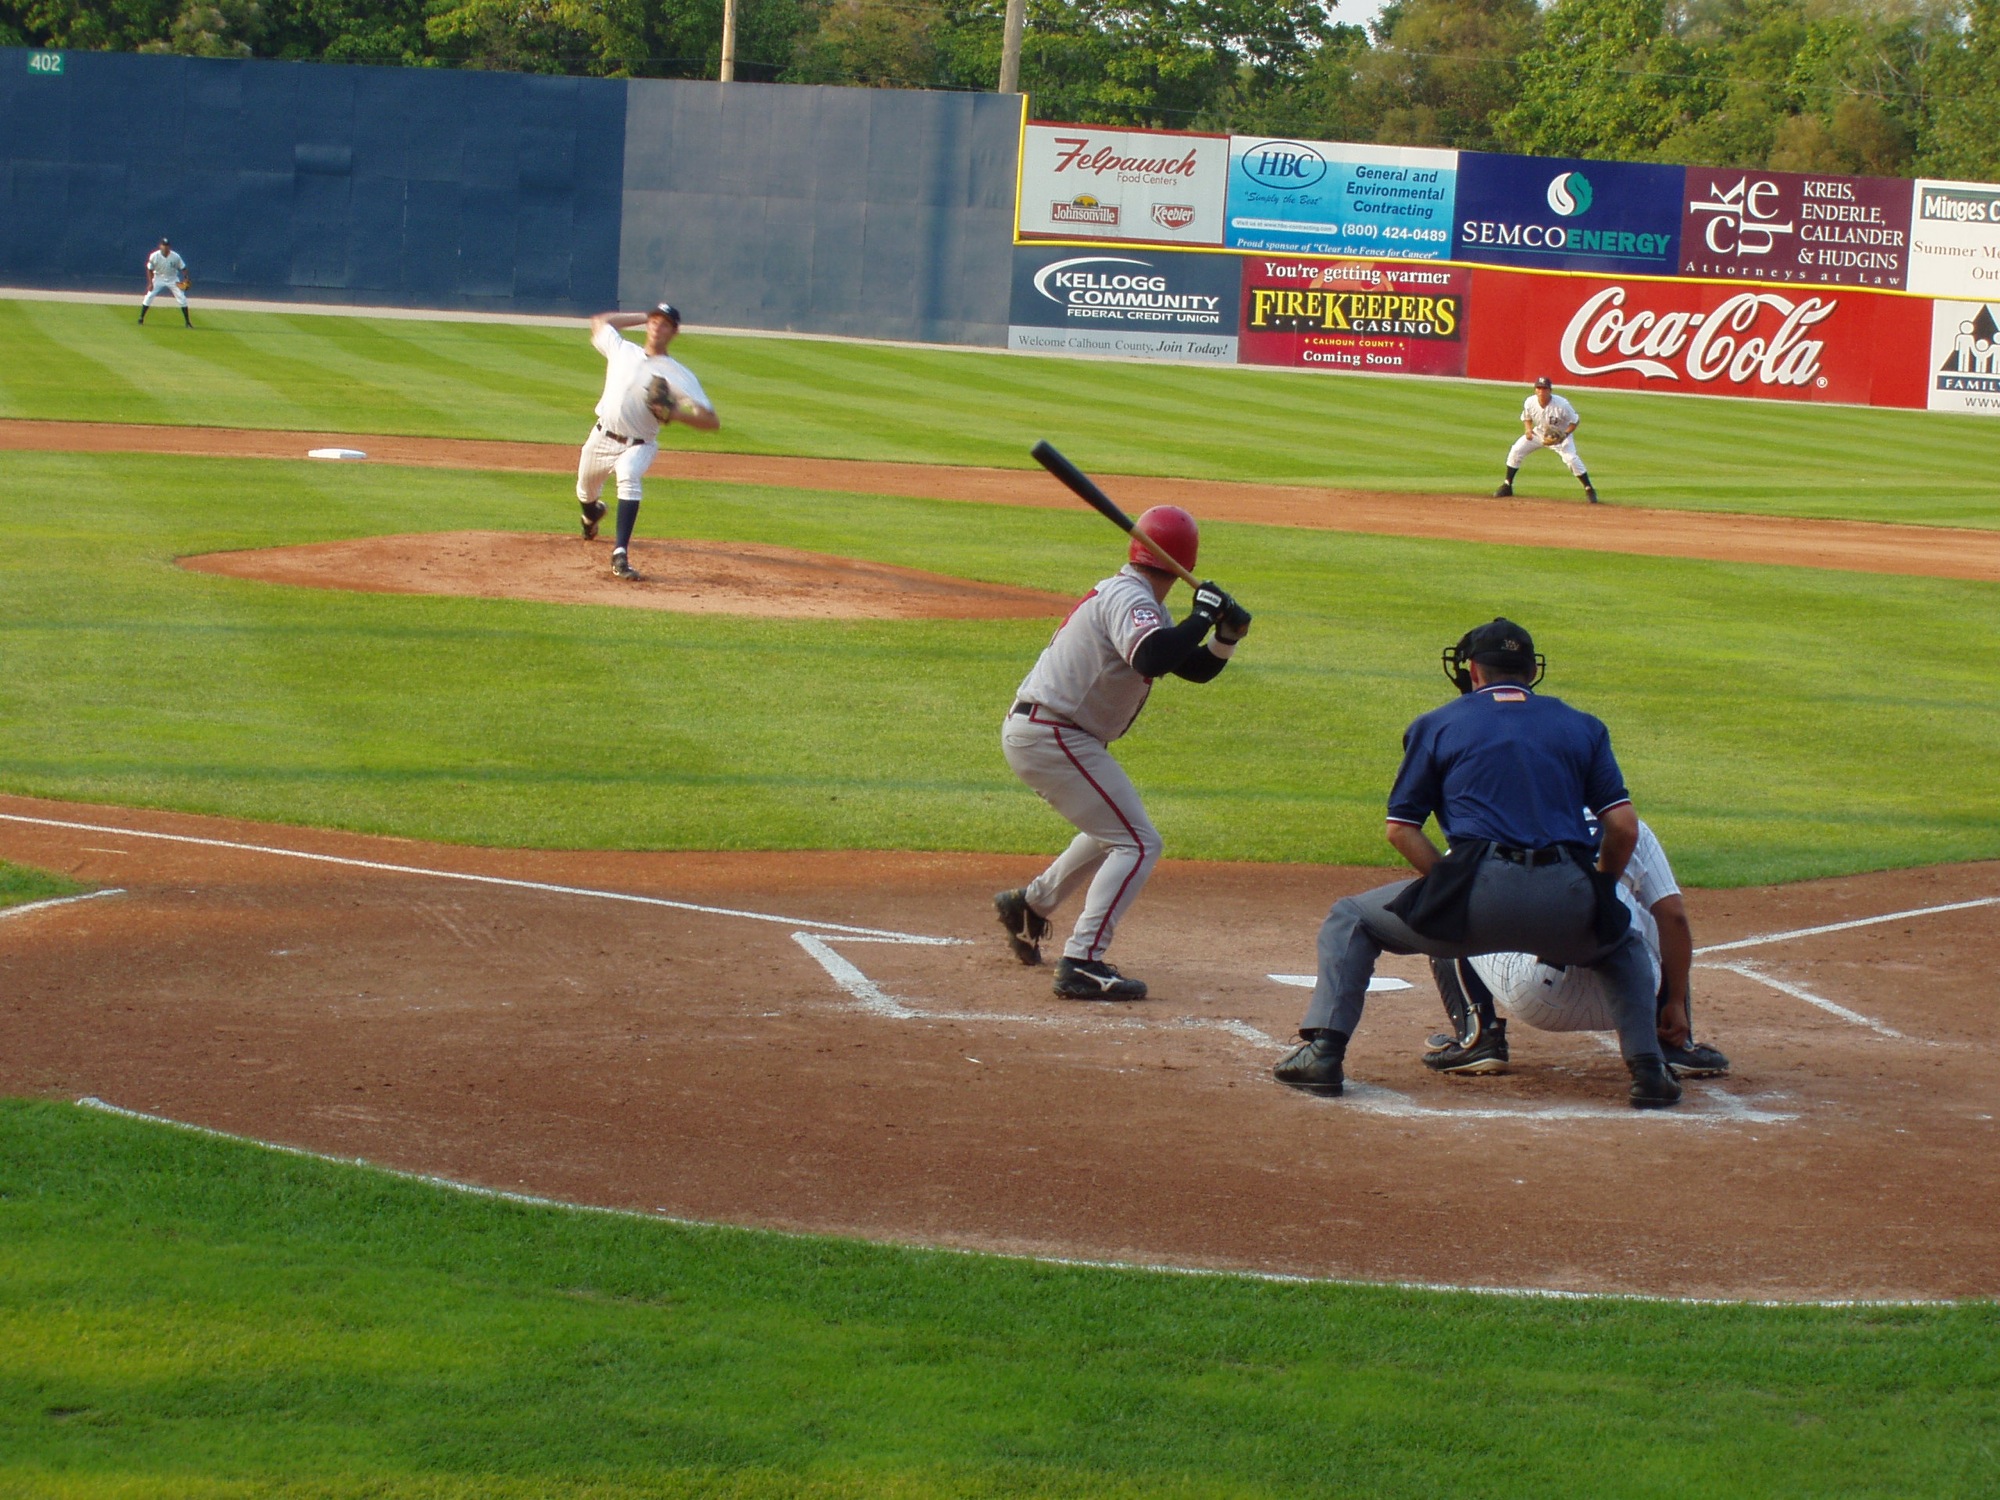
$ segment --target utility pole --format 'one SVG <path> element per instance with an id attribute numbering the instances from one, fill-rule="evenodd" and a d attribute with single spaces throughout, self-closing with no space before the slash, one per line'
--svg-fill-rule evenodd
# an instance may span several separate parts
<path id="1" fill-rule="evenodd" d="M 1003 53 L 997 91 L 1002 94 L 1019 93 L 1020 58 L 1025 16 L 1025 0 L 1007 0 L 1004 24 Z"/>
<path id="2" fill-rule="evenodd" d="M 735 77 L 735 65 L 738 0 L 725 0 L 719 77 L 721 82 L 733 82 Z"/>

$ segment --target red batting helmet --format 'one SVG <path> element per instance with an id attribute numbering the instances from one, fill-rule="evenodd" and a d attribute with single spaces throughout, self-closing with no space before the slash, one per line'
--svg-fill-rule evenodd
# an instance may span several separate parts
<path id="1" fill-rule="evenodd" d="M 1176 505 L 1150 507 L 1138 518 L 1137 525 L 1183 567 L 1193 572 L 1198 552 L 1199 536 L 1197 523 L 1190 513 Z M 1128 552 L 1130 562 L 1158 569 L 1161 565 L 1154 553 L 1134 536 Z"/>

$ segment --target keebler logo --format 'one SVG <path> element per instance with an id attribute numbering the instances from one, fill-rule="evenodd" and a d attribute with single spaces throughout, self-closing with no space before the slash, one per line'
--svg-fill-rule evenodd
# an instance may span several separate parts
<path id="1" fill-rule="evenodd" d="M 1546 195 L 1549 206 L 1559 217 L 1574 217 L 1588 212 L 1593 202 L 1593 192 L 1590 182 L 1579 171 L 1558 174 L 1549 184 Z"/>

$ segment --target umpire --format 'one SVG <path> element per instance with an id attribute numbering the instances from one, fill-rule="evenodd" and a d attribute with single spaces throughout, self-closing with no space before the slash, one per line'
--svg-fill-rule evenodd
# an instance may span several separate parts
<path id="1" fill-rule="evenodd" d="M 1637 839 L 1638 821 L 1602 721 L 1533 691 L 1545 667 L 1526 629 L 1501 617 L 1472 630 L 1442 656 L 1461 697 L 1414 720 L 1404 735 L 1404 758 L 1388 802 L 1387 838 L 1419 876 L 1337 901 L 1318 933 L 1318 983 L 1299 1030 L 1305 1042 L 1274 1068 L 1277 1082 L 1327 1097 L 1342 1093 L 1345 1049 L 1361 1017 L 1368 980 L 1382 951 L 1457 959 L 1497 951 L 1527 951 L 1554 965 L 1579 965 L 1601 971 L 1610 996 L 1635 1108 L 1664 1108 L 1679 1102 L 1681 1090 L 1659 1049 L 1651 972 L 1643 942 L 1615 888 Z M 1594 810 L 1603 828 L 1594 865 L 1583 813 Z M 1450 847 L 1441 855 L 1423 828 L 1433 813 Z"/>

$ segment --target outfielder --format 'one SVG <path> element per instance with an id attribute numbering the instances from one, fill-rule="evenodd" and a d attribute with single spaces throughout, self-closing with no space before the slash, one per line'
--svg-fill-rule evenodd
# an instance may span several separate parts
<path id="1" fill-rule="evenodd" d="M 1611 999 L 1601 975 L 1586 967 L 1549 965 L 1526 953 L 1498 953 L 1453 960 L 1433 958 L 1430 965 L 1454 1032 L 1432 1036 L 1425 1063 L 1435 1071 L 1452 1074 L 1503 1073 L 1508 1062 L 1507 1021 L 1495 1015 L 1495 1002 L 1513 1018 L 1544 1031 L 1602 1031 L 1616 1029 Z M 1637 843 L 1621 877 L 1618 896 L 1629 909 L 1651 966 L 1659 1007 L 1656 1026 L 1665 1060 L 1681 1076 L 1707 1077 L 1726 1073 L 1729 1061 L 1718 1049 L 1695 1041 L 1691 1031 L 1690 994 L 1693 942 L 1680 889 L 1657 837 L 1643 820 L 1639 822 Z"/>
<path id="2" fill-rule="evenodd" d="M 1040 943 L 1050 929 L 1049 918 L 1079 884 L 1088 881 L 1083 911 L 1056 967 L 1052 986 L 1057 997 L 1096 1000 L 1142 1000 L 1148 987 L 1103 960 L 1119 921 L 1139 894 L 1161 854 L 1162 844 L 1130 779 L 1106 747 L 1131 729 L 1157 678 L 1171 674 L 1199 684 L 1218 677 L 1249 628 L 1252 616 L 1212 582 L 1200 583 L 1187 619 L 1175 625 L 1163 605 L 1176 576 L 1158 567 L 1154 554 L 1134 538 L 1126 567 L 1100 583 L 1072 609 L 1020 687 L 1003 725 L 1003 753 L 1017 775 L 1080 831 L 1064 852 L 1027 887 L 998 893 L 994 903 L 1016 957 L 1029 966 L 1041 963 Z M 1147 509 L 1136 524 L 1186 568 L 1193 570 L 1199 549 L 1195 518 L 1176 506 Z"/>
<path id="3" fill-rule="evenodd" d="M 1574 434 L 1582 419 L 1572 404 L 1554 393 L 1551 380 L 1544 375 L 1535 381 L 1532 394 L 1524 401 L 1521 417 L 1524 434 L 1514 442 L 1507 456 L 1505 478 L 1495 493 L 1496 498 L 1512 497 L 1514 477 L 1529 456 L 1540 448 L 1551 447 L 1583 486 L 1589 503 L 1596 504 L 1600 500 L 1575 446 Z"/>
<path id="4" fill-rule="evenodd" d="M 192 327 L 187 294 L 189 278 L 183 257 L 173 251 L 169 239 L 163 236 L 158 243 L 158 247 L 147 257 L 144 268 L 145 286 L 138 321 L 142 326 L 153 301 L 162 293 L 171 291 L 188 327 Z"/>
<path id="5" fill-rule="evenodd" d="M 595 409 L 597 419 L 581 450 L 576 488 L 584 540 L 594 540 L 607 509 L 599 497 L 607 477 L 615 474 L 618 505 L 611 570 L 618 578 L 637 581 L 639 575 L 629 566 L 628 549 L 642 497 L 644 476 L 658 452 L 659 427 L 675 419 L 704 432 L 719 429 L 719 419 L 695 375 L 666 352 L 680 329 L 681 316 L 673 305 L 661 302 L 643 314 L 601 313 L 591 319 L 591 341 L 607 362 L 604 390 Z M 643 348 L 622 337 L 622 330 L 643 324 L 647 332 Z"/>

